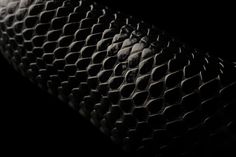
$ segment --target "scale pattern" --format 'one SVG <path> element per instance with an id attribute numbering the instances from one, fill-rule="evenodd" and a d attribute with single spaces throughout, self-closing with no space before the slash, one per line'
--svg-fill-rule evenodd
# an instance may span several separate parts
<path id="1" fill-rule="evenodd" d="M 90 120 L 96 126 L 113 140 L 123 146 L 125 150 L 148 154 L 152 156 L 187 156 L 196 153 L 206 138 L 216 138 L 222 132 L 235 138 L 235 128 L 236 98 L 236 69 L 234 64 L 198 51 L 175 40 L 153 26 L 129 16 L 111 10 L 107 7 L 85 0 L 0 0 L 0 51 L 13 66 L 17 70 L 44 89 L 57 96 Z"/>

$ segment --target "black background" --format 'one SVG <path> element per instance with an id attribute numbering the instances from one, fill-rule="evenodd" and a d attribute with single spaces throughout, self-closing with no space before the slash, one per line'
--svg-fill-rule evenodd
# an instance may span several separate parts
<path id="1" fill-rule="evenodd" d="M 101 156 L 105 157 L 112 156 L 125 156 L 121 150 L 113 144 L 89 123 L 64 104 L 59 101 L 55 98 L 40 90 L 34 85 L 13 70 L 1 56 L 0 58 L 0 106 L 1 122 L 0 126 L 1 134 L 1 143 L 2 147 L 7 153 L 28 154 L 51 154 L 58 155 L 62 153 L 72 153 L 78 156 Z M 219 56 L 227 60 L 236 61 L 235 52 L 235 12 L 232 4 L 224 2 L 202 2 L 200 1 L 178 2 L 155 0 L 156 1 L 146 0 L 139 1 L 135 0 L 96 0 L 114 8 L 142 18 L 147 21 L 156 25 L 160 28 L 168 32 L 173 36 L 197 48 L 208 51 L 213 55 Z"/>

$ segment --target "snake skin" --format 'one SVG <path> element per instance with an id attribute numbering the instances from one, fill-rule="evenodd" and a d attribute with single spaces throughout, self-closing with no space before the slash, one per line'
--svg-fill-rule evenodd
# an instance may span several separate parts
<path id="1" fill-rule="evenodd" d="M 112 10 L 106 7 L 87 0 L 0 0 L 0 51 L 15 68 L 32 81 L 67 103 L 77 111 L 89 119 L 98 128 L 126 150 L 152 156 L 196 156 L 206 139 L 217 138 L 219 134 L 225 134 L 235 140 L 236 86 L 236 69 L 234 64 L 223 60 L 187 46 L 180 42 L 175 40 L 155 27 L 137 19 Z"/>

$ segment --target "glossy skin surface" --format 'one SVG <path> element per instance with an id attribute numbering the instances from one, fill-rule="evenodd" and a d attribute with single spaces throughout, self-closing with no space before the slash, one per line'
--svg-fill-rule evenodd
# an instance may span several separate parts
<path id="1" fill-rule="evenodd" d="M 42 0 L 34 1 L 20 0 L 22 1 L 0 1 L 0 20 L 0 51 L 15 68 L 41 87 L 56 95 L 90 120 L 105 133 L 127 150 L 147 153 L 151 155 L 191 155 L 196 153 L 206 138 L 215 138 L 221 133 L 234 137 L 234 130 L 235 120 L 233 116 L 235 109 L 235 99 L 236 81 L 235 77 L 236 69 L 233 64 L 197 51 L 173 39 L 154 27 L 142 22 L 89 1 L 46 1 Z"/>

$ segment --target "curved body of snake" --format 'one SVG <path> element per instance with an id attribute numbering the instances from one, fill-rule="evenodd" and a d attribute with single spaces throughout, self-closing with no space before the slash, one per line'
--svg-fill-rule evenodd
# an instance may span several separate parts
<path id="1" fill-rule="evenodd" d="M 156 28 L 143 22 L 90 1 L 79 0 L 0 0 L 0 51 L 15 68 L 32 81 L 57 96 L 86 117 L 96 126 L 127 150 L 147 153 L 151 155 L 160 155 L 167 156 L 171 154 L 177 155 L 193 155 L 202 144 L 206 138 L 213 138 L 222 133 L 233 138 L 235 137 L 235 117 L 234 119 L 236 100 L 236 69 L 234 64 L 198 51 L 187 46 L 175 40 Z"/>

